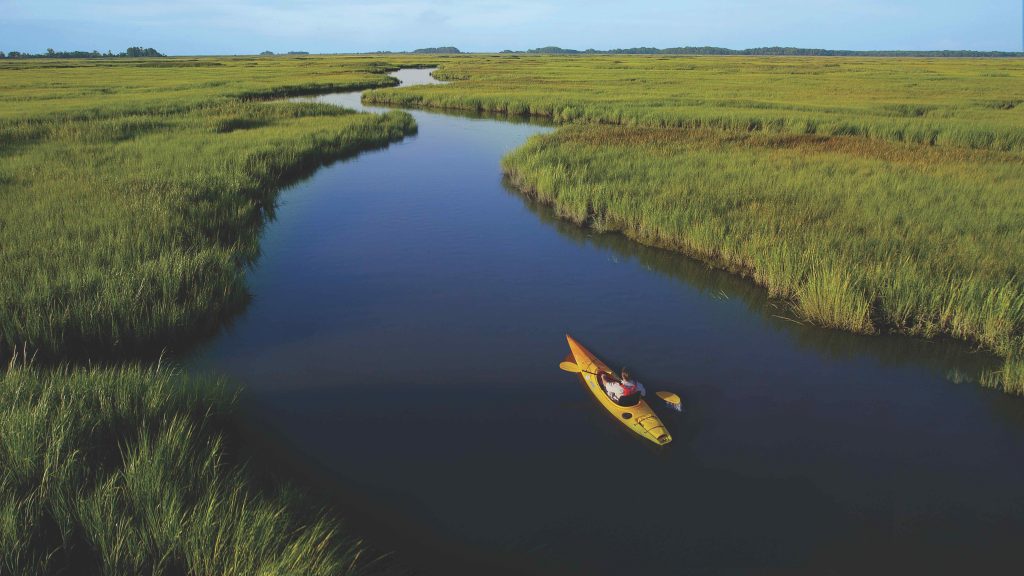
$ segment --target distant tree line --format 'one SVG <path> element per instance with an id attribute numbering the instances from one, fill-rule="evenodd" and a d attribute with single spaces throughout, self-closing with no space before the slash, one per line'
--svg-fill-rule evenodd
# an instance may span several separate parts
<path id="1" fill-rule="evenodd" d="M 567 49 L 554 46 L 548 46 L 525 51 L 530 54 L 654 54 L 705 55 L 754 55 L 777 56 L 893 56 L 916 57 L 1020 57 L 1023 53 L 1013 52 L 954 50 L 926 51 L 863 51 L 814 49 L 787 47 L 766 47 L 737 50 L 715 47 L 681 47 L 660 49 L 651 47 L 641 47 L 621 49 L 601 50 L 590 49 L 582 50 Z M 515 53 L 506 49 L 503 53 Z"/>
<path id="2" fill-rule="evenodd" d="M 105 54 L 98 51 L 56 51 L 51 48 L 44 53 L 35 54 L 13 51 L 6 53 L 0 51 L 0 59 L 4 58 L 11 59 L 34 58 L 98 58 L 129 57 L 133 58 L 142 57 L 164 57 L 165 55 L 152 48 L 134 47 L 130 47 L 123 52 L 116 54 L 108 50 Z"/>
<path id="3" fill-rule="evenodd" d="M 458 54 L 462 52 L 459 49 L 453 46 L 443 46 L 441 47 L 436 47 L 415 49 L 412 53 L 429 54 Z"/>
<path id="4" fill-rule="evenodd" d="M 380 51 L 366 52 L 365 54 L 387 55 L 390 54 L 460 54 L 464 53 L 456 47 L 450 46 L 444 46 L 442 47 L 438 47 L 422 48 L 411 51 Z"/>

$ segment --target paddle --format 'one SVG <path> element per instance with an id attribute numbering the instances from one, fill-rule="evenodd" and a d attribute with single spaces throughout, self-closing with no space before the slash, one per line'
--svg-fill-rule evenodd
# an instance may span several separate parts
<path id="1" fill-rule="evenodd" d="M 565 371 L 573 373 L 586 373 L 596 375 L 592 372 L 588 372 L 581 369 L 576 363 L 568 361 L 564 361 L 559 364 L 559 368 Z"/>
<path id="2" fill-rule="evenodd" d="M 681 400 L 675 393 L 664 391 L 656 392 L 656 396 L 664 402 L 669 407 L 677 411 L 682 411 Z M 575 363 L 567 360 L 559 363 L 559 368 L 570 373 L 585 373 L 597 376 L 595 373 L 583 370 Z"/>
<path id="3" fill-rule="evenodd" d="M 681 399 L 677 394 L 665 391 L 656 392 L 656 396 L 662 400 L 668 407 L 678 412 L 682 411 Z"/>

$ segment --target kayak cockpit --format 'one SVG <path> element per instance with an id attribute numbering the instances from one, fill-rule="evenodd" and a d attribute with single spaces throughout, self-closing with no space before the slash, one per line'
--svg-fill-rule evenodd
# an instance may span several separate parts
<path id="1" fill-rule="evenodd" d="M 598 381 L 602 390 L 609 399 L 619 406 L 624 407 L 636 406 L 643 397 L 642 388 L 638 387 L 635 383 L 631 384 L 628 389 L 624 389 L 622 381 L 612 373 L 603 372 L 598 376 Z M 611 393 L 613 388 L 619 393 Z"/>

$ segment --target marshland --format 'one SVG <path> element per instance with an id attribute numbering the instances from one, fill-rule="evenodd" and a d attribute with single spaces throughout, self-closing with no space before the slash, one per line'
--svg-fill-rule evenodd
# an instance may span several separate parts
<path id="1" fill-rule="evenodd" d="M 887 330 L 925 336 L 946 335 L 976 343 L 1009 359 L 1004 369 L 986 380 L 1013 393 L 1024 392 L 1020 357 L 1024 354 L 1024 286 L 1020 278 L 1024 249 L 1020 241 L 1024 212 L 1018 188 L 1024 177 L 1024 108 L 1019 108 L 1024 72 L 1019 60 L 859 58 L 611 57 L 467 58 L 446 66 L 440 77 L 460 79 L 459 86 L 370 91 L 369 101 L 549 117 L 568 128 L 535 140 L 504 159 L 503 167 L 520 189 L 553 204 L 565 218 L 603 230 L 619 230 L 640 241 L 674 249 L 752 278 L 774 297 L 792 303 L 793 315 L 804 322 L 865 333 Z"/>
<path id="2" fill-rule="evenodd" d="M 266 489 L 246 469 L 238 439 L 228 437 L 235 408 L 230 385 L 205 376 L 193 380 L 175 368 L 157 368 L 162 354 L 178 352 L 243 309 L 250 296 L 244 282 L 245 267 L 258 256 L 260 227 L 272 215 L 279 186 L 324 164 L 366 149 L 381 147 L 416 131 L 408 114 L 363 115 L 333 106 L 272 101 L 281 96 L 395 84 L 382 64 L 356 58 L 313 68 L 301 59 L 260 64 L 244 59 L 3 62 L 0 96 L 0 279 L 0 342 L 10 366 L 0 378 L 3 400 L 0 490 L 3 506 L 0 571 L 13 574 L 56 573 L 73 568 L 91 573 L 360 573 L 373 558 L 360 556 L 364 545 L 322 516 L 316 504 L 301 506 L 285 483 Z"/>
<path id="3" fill-rule="evenodd" d="M 1024 68 L 1020 60 L 594 56 L 432 56 L 430 55 L 0 62 L 0 334 L 13 362 L 4 374 L 0 499 L 5 572 L 52 572 L 83 565 L 95 573 L 359 573 L 413 567 L 415 572 L 608 573 L 638 567 L 656 573 L 681 567 L 693 573 L 927 570 L 939 573 L 1004 567 L 1023 532 L 1016 504 L 1024 471 L 1020 362 L 1024 300 L 1020 281 L 1021 90 Z M 668 423 L 676 442 L 660 453 L 645 450 L 606 422 L 558 366 L 568 330 L 616 365 L 629 364 L 649 386 L 679 391 L 688 411 Z M 635 511 L 595 507 L 610 485 L 641 484 Z M 300 475 L 272 474 L 263 442 L 285 447 Z M 625 524 L 633 527 L 611 548 L 601 536 Z M 427 74 L 426 67 L 447 84 L 408 86 Z M 316 476 L 319 489 L 305 495 L 306 476 Z"/>

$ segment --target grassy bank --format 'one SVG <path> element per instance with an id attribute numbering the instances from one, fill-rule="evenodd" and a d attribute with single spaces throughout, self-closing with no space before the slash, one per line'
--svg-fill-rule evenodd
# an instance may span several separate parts
<path id="1" fill-rule="evenodd" d="M 412 117 L 400 112 L 379 115 L 357 114 L 328 105 L 248 101 L 231 94 L 252 94 L 254 82 L 218 83 L 221 93 L 210 95 L 208 65 L 155 72 L 72 64 L 57 71 L 20 65 L 0 69 L 0 79 L 11 80 L 0 92 L 0 345 L 0 350 L 25 347 L 40 354 L 39 360 L 153 353 L 214 329 L 247 301 L 242 268 L 257 254 L 260 225 L 272 210 L 279 186 L 326 161 L 384 145 L 416 130 Z M 360 64 L 350 63 L 349 86 L 371 84 Z M 329 89 L 345 86 L 342 73 L 324 75 Z M 108 99 L 105 86 L 120 79 L 127 87 Z M 230 67 L 260 78 L 264 71 L 234 62 Z M 281 89 L 261 84 L 262 93 L 277 94 Z M 58 77 L 66 89 L 46 89 Z M 307 65 L 298 60 L 292 64 L 301 72 Z"/>
<path id="2" fill-rule="evenodd" d="M 1024 211 L 1016 185 L 1024 180 L 1024 156 L 987 151 L 923 150 L 850 138 L 795 137 L 759 134 L 737 135 L 722 131 L 576 126 L 534 139 L 505 158 L 504 165 L 516 186 L 555 206 L 560 216 L 603 230 L 619 230 L 636 240 L 677 250 L 747 276 L 767 288 L 771 296 L 792 302 L 798 318 L 816 324 L 869 333 L 887 329 L 929 337 L 945 334 L 976 342 L 1009 357 L 1021 350 L 1021 329 L 1024 324 L 1024 290 L 1016 280 L 1024 253 L 1019 237 Z"/>
<path id="3" fill-rule="evenodd" d="M 280 574 L 335 575 L 363 573 L 362 544 L 344 537 L 338 525 L 323 519 L 294 493 L 261 484 L 238 460 L 237 447 L 221 432 L 233 407 L 234 395 L 223 383 L 212 379 L 192 379 L 166 371 L 131 366 L 112 369 L 11 369 L 0 375 L 0 395 L 4 398 L 0 421 L 0 570 L 4 574 L 210 574 L 227 575 Z"/>
<path id="4" fill-rule="evenodd" d="M 864 333 L 893 331 L 929 337 L 948 336 L 973 342 L 1009 359 L 1003 371 L 986 379 L 987 384 L 1024 394 L 1024 284 L 1022 280 L 1024 209 L 1019 190 L 1024 178 L 1024 109 L 1018 95 L 1024 86 L 1023 61 L 788 58 L 571 57 L 494 58 L 459 59 L 445 64 L 442 75 L 459 81 L 449 85 L 370 91 L 368 101 L 549 116 L 569 127 L 534 139 L 505 158 L 504 168 L 518 187 L 555 206 L 562 217 L 600 229 L 620 230 L 636 240 L 681 251 L 749 277 L 767 288 L 771 296 L 787 301 L 801 321 Z"/>
<path id="5" fill-rule="evenodd" d="M 0 65 L 0 359 L 16 350 L 35 358 L 34 368 L 10 368 L 0 378 L 0 573 L 197 574 L 344 574 L 364 571 L 361 547 L 348 533 L 309 510 L 294 491 L 244 469 L 224 425 L 234 404 L 221 383 L 208 379 L 192 379 L 145 367 L 61 368 L 55 366 L 151 358 L 165 349 L 173 355 L 199 336 L 213 331 L 247 302 L 243 268 L 258 255 L 258 236 L 281 187 L 326 162 L 393 142 L 417 129 L 407 113 L 359 114 L 325 105 L 269 101 L 277 96 L 391 85 L 395 80 L 383 74 L 395 66 L 364 58 L 199 59 L 5 62 Z"/>
<path id="6" fill-rule="evenodd" d="M 561 123 L 579 122 L 660 127 L 705 128 L 832 136 L 860 136 L 878 140 L 1003 150 L 1024 150 L 1024 62 L 1020 59 L 898 59 L 894 58 L 610 56 L 570 57 L 536 56 L 483 56 L 448 59 L 434 76 L 457 81 L 453 84 L 370 90 L 365 98 L 370 102 L 544 116 Z"/>

